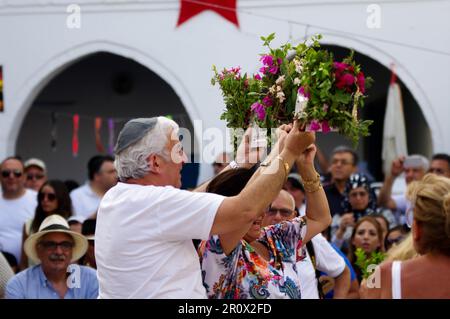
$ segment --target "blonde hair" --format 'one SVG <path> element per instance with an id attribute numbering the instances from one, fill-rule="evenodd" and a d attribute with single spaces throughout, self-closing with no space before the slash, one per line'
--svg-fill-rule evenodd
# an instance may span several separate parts
<path id="1" fill-rule="evenodd" d="M 414 219 L 421 227 L 423 235 L 418 244 L 419 253 L 435 252 L 450 256 L 450 179 L 445 177 L 434 175 L 436 174 L 426 174 L 422 180 L 414 182 L 408 187 L 407 196 L 411 201 L 414 212 Z"/>
<path id="2" fill-rule="evenodd" d="M 404 240 L 399 243 L 399 244 L 392 247 L 388 250 L 387 255 L 385 260 L 388 261 L 396 261 L 394 260 L 403 261 L 408 260 L 416 257 L 420 255 L 415 250 L 413 242 L 412 233 L 410 232 Z"/>

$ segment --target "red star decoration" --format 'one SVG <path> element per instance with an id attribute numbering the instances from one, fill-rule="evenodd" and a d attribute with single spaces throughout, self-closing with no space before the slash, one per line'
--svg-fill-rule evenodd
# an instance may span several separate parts
<path id="1" fill-rule="evenodd" d="M 236 4 L 237 0 L 181 0 L 181 7 L 179 16 L 177 24 L 177 27 L 198 14 L 206 10 L 210 10 L 215 12 L 223 17 L 227 20 L 239 27 L 239 24 L 237 18 Z"/>

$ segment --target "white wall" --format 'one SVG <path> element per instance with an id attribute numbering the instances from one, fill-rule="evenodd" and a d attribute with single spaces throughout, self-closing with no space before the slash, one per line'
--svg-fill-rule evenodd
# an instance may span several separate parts
<path id="1" fill-rule="evenodd" d="M 78 1 L 82 10 L 81 29 L 67 29 L 65 8 L 70 1 L 14 1 L 0 0 L 0 63 L 3 67 L 4 81 L 5 112 L 0 115 L 0 158 L 13 153 L 20 126 L 31 103 L 43 86 L 60 70 L 75 60 L 87 54 L 101 50 L 129 57 L 149 68 L 172 86 L 192 119 L 202 119 L 205 127 L 215 126 L 224 129 L 224 123 L 218 119 L 224 105 L 218 88 L 210 86 L 211 64 L 221 67 L 239 65 L 252 73 L 259 68 L 258 55 L 262 50 L 259 36 L 277 32 L 276 45 L 292 38 L 294 42 L 304 38 L 305 34 L 323 33 L 325 43 L 351 47 L 389 67 L 392 62 L 396 62 L 398 75 L 410 90 L 422 108 L 431 131 L 434 151 L 450 151 L 450 128 L 447 124 L 450 114 L 450 56 L 393 44 L 389 42 L 398 42 L 450 53 L 449 33 L 450 29 L 450 3 L 435 1 L 411 2 L 381 2 L 381 29 L 370 29 L 365 25 L 368 16 L 366 4 L 351 4 L 347 1 L 328 1 L 326 6 L 309 1 L 238 1 L 240 29 L 212 12 L 204 12 L 177 28 L 176 24 L 179 10 L 178 2 L 142 1 L 98 1 L 90 0 Z M 305 23 L 310 27 L 287 22 L 287 20 Z M 370 38 L 357 37 L 353 34 L 363 35 Z M 271 19 L 257 15 L 276 17 Z"/>

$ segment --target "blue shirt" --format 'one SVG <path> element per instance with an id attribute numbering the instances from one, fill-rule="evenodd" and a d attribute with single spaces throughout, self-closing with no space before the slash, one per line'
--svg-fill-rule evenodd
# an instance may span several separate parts
<path id="1" fill-rule="evenodd" d="M 332 243 L 330 243 L 331 245 L 340 256 L 343 257 L 344 260 L 350 271 L 350 283 L 357 278 L 356 274 L 350 262 L 344 253 Z M 334 290 L 332 290 L 327 294 L 325 295 L 325 299 L 332 299 L 334 294 Z M 321 274 L 325 274 L 325 275 L 327 274 L 323 273 Z"/>
<path id="2" fill-rule="evenodd" d="M 53 288 L 51 282 L 48 281 L 44 273 L 40 264 L 29 268 L 19 273 L 10 279 L 6 287 L 5 296 L 8 299 L 60 299 L 59 294 Z M 98 283 L 95 269 L 84 266 L 72 265 L 68 267 L 76 267 L 75 271 L 71 271 L 69 278 L 69 287 L 63 299 L 96 299 L 98 296 Z"/>

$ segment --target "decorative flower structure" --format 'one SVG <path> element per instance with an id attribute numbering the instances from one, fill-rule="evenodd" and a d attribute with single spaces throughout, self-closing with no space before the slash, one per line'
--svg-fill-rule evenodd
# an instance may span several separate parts
<path id="1" fill-rule="evenodd" d="M 225 69 L 220 73 L 213 66 L 214 76 L 212 80 L 212 85 L 218 83 L 222 91 L 226 107 L 220 118 L 227 121 L 227 126 L 231 128 L 247 128 L 254 120 L 259 127 L 271 129 L 298 119 L 307 124 L 306 129 L 312 131 L 320 131 L 325 133 L 335 130 L 351 139 L 356 147 L 360 137 L 369 135 L 369 126 L 373 121 L 358 119 L 358 110 L 364 106 L 365 93 L 373 80 L 366 78 L 360 67 L 353 59 L 353 51 L 342 61 L 335 61 L 331 52 L 321 48 L 319 42 L 321 35 L 312 37 L 310 46 L 306 42 L 293 46 L 288 43 L 276 49 L 271 48 L 270 44 L 276 34 L 271 34 L 267 37 L 261 37 L 269 52 L 261 55 L 260 59 L 262 66 L 257 74 L 252 75 L 242 74 L 240 68 Z"/>

